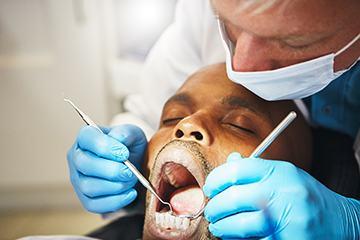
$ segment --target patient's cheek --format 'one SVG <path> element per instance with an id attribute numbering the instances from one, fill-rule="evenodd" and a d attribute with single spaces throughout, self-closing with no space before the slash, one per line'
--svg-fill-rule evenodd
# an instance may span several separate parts
<path id="1" fill-rule="evenodd" d="M 189 186 L 181 188 L 175 191 L 172 195 L 170 199 L 170 203 L 173 209 L 176 214 L 197 214 L 201 208 L 203 204 L 204 198 L 203 192 L 199 186 L 191 185 L 193 186 Z"/>

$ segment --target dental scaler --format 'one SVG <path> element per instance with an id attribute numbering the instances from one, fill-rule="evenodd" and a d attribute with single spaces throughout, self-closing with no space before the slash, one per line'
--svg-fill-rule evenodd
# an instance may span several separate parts
<path id="1" fill-rule="evenodd" d="M 137 169 L 129 160 L 125 160 L 123 163 L 127 166 L 138 179 L 143 186 L 147 189 L 153 194 L 154 194 L 161 203 L 169 206 L 171 214 L 173 210 L 170 203 L 163 201 L 157 194 L 149 182 Z M 91 120 L 89 116 L 88 116 L 77 107 L 69 100 L 64 98 L 64 96 L 63 95 L 63 100 L 71 105 L 77 112 L 86 124 L 95 128 L 102 133 L 103 133 L 101 129 Z"/>

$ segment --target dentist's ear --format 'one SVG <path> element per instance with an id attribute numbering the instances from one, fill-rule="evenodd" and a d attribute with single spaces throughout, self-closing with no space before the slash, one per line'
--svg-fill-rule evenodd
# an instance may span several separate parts
<path id="1" fill-rule="evenodd" d="M 236 152 L 234 152 L 230 154 L 227 159 L 227 162 L 237 161 L 241 159 L 243 159 L 243 158 L 240 153 Z"/>

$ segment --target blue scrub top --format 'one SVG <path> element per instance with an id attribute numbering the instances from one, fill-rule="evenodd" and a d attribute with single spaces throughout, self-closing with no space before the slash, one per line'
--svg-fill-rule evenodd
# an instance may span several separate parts
<path id="1" fill-rule="evenodd" d="M 360 60 L 351 69 L 330 83 L 326 88 L 314 95 L 305 99 L 305 102 L 311 113 L 313 123 L 317 125 L 343 133 L 347 134 L 355 139 L 360 127 Z"/>

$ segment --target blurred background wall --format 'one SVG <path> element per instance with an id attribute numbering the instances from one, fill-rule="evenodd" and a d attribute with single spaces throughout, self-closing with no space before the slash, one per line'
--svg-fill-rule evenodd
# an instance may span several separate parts
<path id="1" fill-rule="evenodd" d="M 136 91 L 138 77 L 141 72 L 143 61 L 149 50 L 161 33 L 172 21 L 176 0 L 0 0 L 0 212 L 41 208 L 58 208 L 81 207 L 70 182 L 66 154 L 76 138 L 77 132 L 84 124 L 70 105 L 62 101 L 62 93 L 93 119 L 98 125 L 107 125 L 112 116 L 121 111 L 121 101 L 126 94 Z"/>

